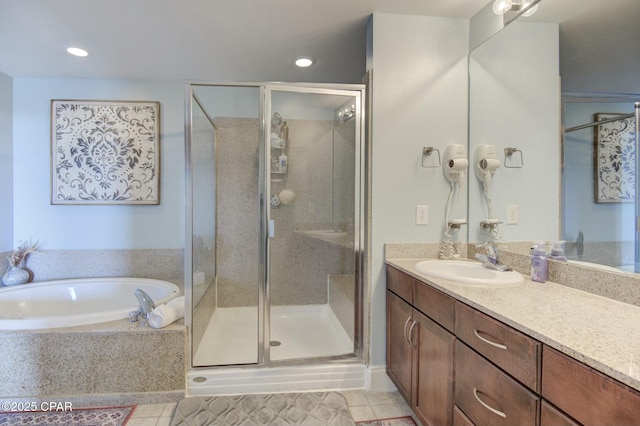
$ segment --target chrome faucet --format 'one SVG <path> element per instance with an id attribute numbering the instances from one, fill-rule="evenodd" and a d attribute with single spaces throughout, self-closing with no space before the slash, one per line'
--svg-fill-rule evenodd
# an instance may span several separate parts
<path id="1" fill-rule="evenodd" d="M 156 306 L 152 299 L 147 293 L 140 289 L 135 289 L 134 294 L 139 301 L 140 307 L 138 311 L 132 311 L 129 315 L 131 323 L 138 321 L 140 316 L 148 320 L 150 314 L 156 307 Z"/>
<path id="2" fill-rule="evenodd" d="M 511 271 L 512 269 L 499 261 L 498 256 L 498 251 L 495 245 L 487 242 L 475 246 L 478 248 L 485 248 L 487 254 L 476 253 L 475 258 L 481 262 L 485 268 L 501 271 Z"/>

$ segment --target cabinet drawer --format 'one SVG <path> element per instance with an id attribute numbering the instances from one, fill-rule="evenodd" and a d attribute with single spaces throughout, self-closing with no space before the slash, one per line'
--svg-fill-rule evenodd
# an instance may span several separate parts
<path id="1" fill-rule="evenodd" d="M 455 333 L 457 337 L 508 373 L 531 389 L 539 393 L 540 389 L 540 365 L 541 343 L 498 321 L 458 301 L 455 307 Z"/>
<path id="2" fill-rule="evenodd" d="M 440 291 L 428 285 L 414 279 L 414 306 L 439 324 L 444 328 L 453 333 L 454 313 L 455 300 L 451 297 Z"/>
<path id="3" fill-rule="evenodd" d="M 461 342 L 457 340 L 455 348 L 455 364 L 456 380 L 454 400 L 456 404 L 475 425 L 536 425 L 538 421 L 540 398 L 483 358 Z"/>
<path id="4" fill-rule="evenodd" d="M 413 304 L 412 292 L 413 290 L 413 277 L 398 270 L 387 265 L 386 282 L 387 289 L 392 291 L 406 301 Z"/>
<path id="5" fill-rule="evenodd" d="M 579 426 L 579 424 L 544 400 L 542 400 L 541 409 L 541 415 L 540 426 Z"/>
<path id="6" fill-rule="evenodd" d="M 543 351 L 542 372 L 542 396 L 560 409 L 579 422 L 585 424 L 630 425 L 640 423 L 640 392 L 633 389 L 551 348 L 545 346 Z"/>
<path id="7" fill-rule="evenodd" d="M 457 405 L 455 407 L 454 405 L 453 420 L 453 426 L 475 426 L 471 420 L 463 413 Z"/>

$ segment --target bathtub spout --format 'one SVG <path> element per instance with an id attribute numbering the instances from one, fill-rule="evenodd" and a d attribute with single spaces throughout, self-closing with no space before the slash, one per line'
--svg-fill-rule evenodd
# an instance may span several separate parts
<path id="1" fill-rule="evenodd" d="M 138 300 L 140 305 L 140 309 L 138 311 L 134 311 L 129 314 L 131 322 L 134 322 L 138 320 L 140 316 L 148 320 L 150 314 L 156 306 L 151 297 L 147 293 L 140 289 L 135 289 L 134 293 Z"/>

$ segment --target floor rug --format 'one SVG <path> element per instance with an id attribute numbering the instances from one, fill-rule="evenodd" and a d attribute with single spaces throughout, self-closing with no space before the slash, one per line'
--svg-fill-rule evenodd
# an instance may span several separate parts
<path id="1" fill-rule="evenodd" d="M 181 400 L 176 407 L 172 421 L 170 426 L 203 426 L 207 425 L 230 426 L 296 425 L 323 426 L 355 426 L 344 397 L 336 392 L 317 392 L 313 393 L 297 393 L 203 397 L 192 397 Z"/>
<path id="2" fill-rule="evenodd" d="M 356 422 L 356 426 L 416 426 L 416 424 L 412 417 L 406 416 L 407 417 L 402 417 L 383 419 Z"/>
<path id="3" fill-rule="evenodd" d="M 84 409 L 74 409 L 71 411 L 49 411 L 45 412 L 41 411 L 27 412 L 0 412 L 0 426 L 25 426 L 29 425 L 48 426 L 123 426 L 131 415 L 135 406 L 128 406 L 126 407 L 92 408 Z"/>

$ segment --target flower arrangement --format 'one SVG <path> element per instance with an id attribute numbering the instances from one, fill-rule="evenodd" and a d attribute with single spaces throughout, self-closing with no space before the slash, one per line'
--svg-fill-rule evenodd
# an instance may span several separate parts
<path id="1" fill-rule="evenodd" d="M 11 267 L 19 267 L 29 254 L 38 251 L 38 242 L 32 243 L 31 241 L 27 242 L 25 241 L 20 244 L 17 249 L 13 251 L 11 255 L 6 257 Z"/>

